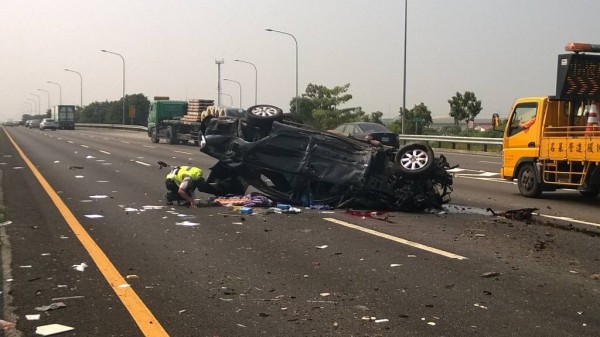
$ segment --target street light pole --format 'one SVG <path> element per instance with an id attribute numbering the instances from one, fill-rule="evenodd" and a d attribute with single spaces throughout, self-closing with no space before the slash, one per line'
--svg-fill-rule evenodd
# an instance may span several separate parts
<path id="1" fill-rule="evenodd" d="M 227 81 L 234 82 L 238 84 L 239 88 L 239 98 L 240 106 L 238 107 L 242 108 L 242 87 L 240 82 L 233 80 L 225 78 L 222 80 Z"/>
<path id="2" fill-rule="evenodd" d="M 62 105 L 62 88 L 60 84 L 56 82 L 48 81 L 46 82 L 49 83 L 57 85 L 59 88 L 59 105 Z"/>
<path id="3" fill-rule="evenodd" d="M 255 105 L 257 105 L 257 91 L 258 83 L 257 68 L 255 64 L 247 61 L 235 59 L 237 60 L 233 60 L 237 62 L 245 63 L 249 64 L 253 66 L 255 71 Z M 240 104 L 241 106 L 241 103 Z"/>
<path id="4" fill-rule="evenodd" d="M 405 11 L 404 22 L 404 52 L 403 63 L 404 61 L 403 68 L 403 100 L 402 119 L 401 123 L 402 123 L 401 133 L 404 134 L 405 132 L 405 125 L 406 103 L 406 67 L 407 45 L 407 4 L 408 0 L 405 0 L 405 8 L 404 13 Z"/>
<path id="5" fill-rule="evenodd" d="M 224 96 L 228 96 L 231 102 L 230 106 L 233 106 L 233 100 L 232 96 L 226 93 L 221 92 L 219 95 L 219 96 L 223 95 Z"/>
<path id="6" fill-rule="evenodd" d="M 32 93 L 29 94 L 36 96 L 38 100 L 37 101 L 38 105 L 37 103 L 38 111 L 38 116 L 41 112 L 41 103 L 40 96 L 36 94 Z"/>
<path id="7" fill-rule="evenodd" d="M 122 123 L 124 126 L 125 122 L 125 62 L 124 58 L 121 54 L 103 49 L 103 50 L 100 51 L 103 52 L 119 56 L 122 60 L 123 64 L 123 95 L 122 99 L 123 101 L 122 110 Z"/>
<path id="8" fill-rule="evenodd" d="M 27 101 L 29 102 L 33 102 L 33 104 L 31 104 L 32 108 L 31 109 L 31 114 L 34 114 L 35 113 L 35 109 L 36 105 L 35 104 L 35 100 L 32 98 L 28 98 Z M 38 114 L 39 116 L 39 113 Z"/>
<path id="9" fill-rule="evenodd" d="M 70 72 L 78 74 L 80 78 L 80 106 L 83 110 L 83 86 L 82 77 L 81 73 L 70 69 L 65 69 L 67 68 L 63 69 L 68 72 Z"/>
<path id="10" fill-rule="evenodd" d="M 46 109 L 50 110 L 50 95 L 49 91 L 42 89 L 37 89 L 38 91 L 42 91 L 46 93 L 47 95 L 48 108 Z"/>
<path id="11" fill-rule="evenodd" d="M 31 115 L 33 115 L 33 110 L 35 106 L 35 101 L 32 99 L 26 99 L 25 102 L 26 103 L 28 104 L 29 110 Z M 33 105 L 30 103 L 33 102 Z"/>
<path id="12" fill-rule="evenodd" d="M 267 28 L 266 31 L 279 33 L 287 35 L 292 37 L 294 40 L 296 48 L 296 97 L 296 113 L 299 113 L 298 108 L 298 44 L 296 39 L 295 36 L 289 33 L 281 31 L 271 29 Z"/>

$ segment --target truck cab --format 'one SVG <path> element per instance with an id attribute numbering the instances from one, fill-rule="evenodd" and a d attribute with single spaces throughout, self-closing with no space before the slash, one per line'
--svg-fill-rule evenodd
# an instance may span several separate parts
<path id="1" fill-rule="evenodd" d="M 600 52 L 600 45 L 569 44 L 566 49 L 575 53 L 558 56 L 557 91 L 556 96 L 519 98 L 515 101 L 507 122 L 503 137 L 503 161 L 500 173 L 503 178 L 511 180 L 516 179 L 521 195 L 528 197 L 539 197 L 543 191 L 550 191 L 563 188 L 576 189 L 586 196 L 596 196 L 600 190 L 600 128 L 598 128 L 598 110 L 600 110 L 600 90 L 597 85 L 600 81 L 600 55 L 589 55 L 584 52 Z"/>

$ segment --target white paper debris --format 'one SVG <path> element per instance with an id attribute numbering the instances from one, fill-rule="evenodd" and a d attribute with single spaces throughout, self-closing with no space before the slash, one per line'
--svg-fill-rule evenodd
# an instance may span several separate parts
<path id="1" fill-rule="evenodd" d="M 39 320 L 40 318 L 40 314 L 33 314 L 29 315 L 25 315 L 27 320 Z"/>
<path id="2" fill-rule="evenodd" d="M 201 224 L 187 221 L 182 221 L 184 222 L 176 222 L 176 225 L 179 226 L 198 226 Z"/>
<path id="3" fill-rule="evenodd" d="M 119 284 L 118 288 L 129 288 L 130 286 L 130 284 L 125 283 L 120 285 Z"/>
<path id="4" fill-rule="evenodd" d="M 139 210 L 135 208 L 128 208 L 130 207 L 126 208 L 123 210 L 126 212 L 138 212 Z"/>
<path id="5" fill-rule="evenodd" d="M 95 159 L 95 157 L 91 155 L 89 155 L 85 157 L 87 158 L 85 159 Z"/>
<path id="6" fill-rule="evenodd" d="M 82 175 L 76 175 L 75 178 L 80 179 L 84 178 L 84 176 Z"/>
<path id="7" fill-rule="evenodd" d="M 389 319 L 377 319 L 373 322 L 378 323 L 382 323 L 389 322 Z"/>
<path id="8" fill-rule="evenodd" d="M 4 226 L 8 225 L 12 223 L 12 221 L 7 221 L 0 223 L 0 227 L 3 226 Z"/>
<path id="9" fill-rule="evenodd" d="M 164 208 L 164 206 L 150 205 L 145 205 L 144 204 L 143 209 L 148 210 L 159 210 Z"/>
<path id="10" fill-rule="evenodd" d="M 60 161 L 56 160 L 52 163 L 57 164 L 55 163 L 60 163 Z"/>
<path id="11" fill-rule="evenodd" d="M 84 216 L 91 219 L 102 218 L 103 218 L 103 216 L 98 214 L 88 214 L 90 215 L 86 215 Z"/>
<path id="12" fill-rule="evenodd" d="M 76 270 L 82 272 L 84 271 L 87 266 L 88 265 L 84 262 L 78 265 L 73 265 L 72 267 Z"/>
<path id="13" fill-rule="evenodd" d="M 328 245 L 324 245 L 320 246 L 314 246 L 318 249 L 323 249 L 328 248 Z"/>
<path id="14" fill-rule="evenodd" d="M 96 199 L 101 199 L 108 198 L 108 196 L 106 195 L 93 195 L 88 197 L 91 197 L 89 198 Z"/>
<path id="15" fill-rule="evenodd" d="M 403 265 L 401 264 L 390 264 L 390 267 L 394 268 L 392 267 L 399 267 Z"/>
<path id="16" fill-rule="evenodd" d="M 50 324 L 48 325 L 40 326 L 36 328 L 36 334 L 38 334 L 44 336 L 48 336 L 60 333 L 70 331 L 75 329 L 72 327 L 67 326 L 59 324 Z"/>

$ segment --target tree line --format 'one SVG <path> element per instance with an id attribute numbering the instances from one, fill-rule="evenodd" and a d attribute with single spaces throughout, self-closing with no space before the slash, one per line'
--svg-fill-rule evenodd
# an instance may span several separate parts
<path id="1" fill-rule="evenodd" d="M 347 106 L 353 97 L 349 92 L 350 84 L 331 87 L 310 83 L 306 88 L 305 92 L 299 97 L 292 98 L 290 102 L 290 113 L 307 124 L 320 130 L 330 130 L 341 124 L 351 122 L 371 122 L 383 124 L 383 113 L 379 111 L 367 113 L 359 106 Z M 445 127 L 440 130 L 429 128 L 433 124 L 432 113 L 427 106 L 422 102 L 409 109 L 399 108 L 397 118 L 386 125 L 394 133 L 421 134 L 473 135 L 473 132 L 462 130 L 459 123 L 473 121 L 482 110 L 482 102 L 476 98 L 475 92 L 467 91 L 463 93 L 458 92 L 448 100 L 449 108 L 449 116 L 453 118 L 454 125 Z M 93 102 L 83 108 L 77 107 L 75 118 L 76 123 L 122 124 L 123 118 L 123 98 L 116 101 Z M 125 124 L 146 125 L 150 103 L 149 99 L 142 93 L 125 96 Z M 44 115 L 23 115 L 22 120 L 37 118 L 45 118 L 50 116 L 50 110 Z M 501 136 L 499 132 L 490 131 L 485 133 L 479 133 L 478 136 L 497 137 Z M 404 120 L 404 128 L 401 126 Z"/>

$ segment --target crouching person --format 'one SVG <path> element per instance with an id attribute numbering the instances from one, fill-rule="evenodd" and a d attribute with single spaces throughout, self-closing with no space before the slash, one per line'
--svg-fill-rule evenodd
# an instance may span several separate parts
<path id="1" fill-rule="evenodd" d="M 192 166 L 181 166 L 176 168 L 175 168 L 166 176 L 165 185 L 169 192 L 166 194 L 167 204 L 171 206 L 175 200 L 179 206 L 183 200 L 184 201 L 183 206 L 189 206 L 193 208 L 197 207 L 194 198 L 194 192 L 197 187 L 200 191 L 207 184 L 202 177 L 202 169 Z"/>

